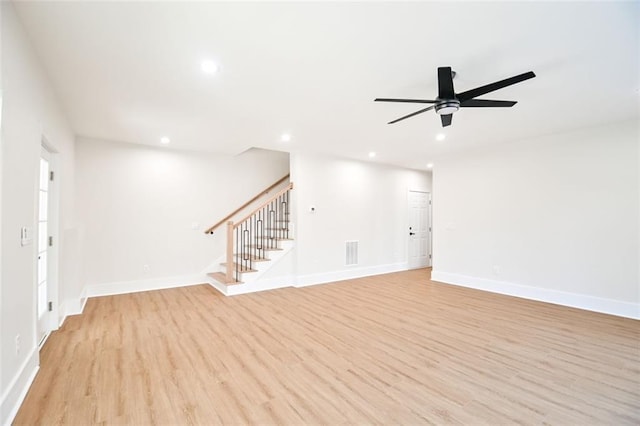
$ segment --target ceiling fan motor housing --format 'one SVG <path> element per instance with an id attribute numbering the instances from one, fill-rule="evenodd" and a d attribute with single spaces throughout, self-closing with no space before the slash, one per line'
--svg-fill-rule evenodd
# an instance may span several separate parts
<path id="1" fill-rule="evenodd" d="M 447 100 L 441 100 L 436 104 L 435 109 L 436 113 L 442 115 L 446 115 L 455 113 L 460 107 L 460 102 L 456 99 L 449 99 Z"/>

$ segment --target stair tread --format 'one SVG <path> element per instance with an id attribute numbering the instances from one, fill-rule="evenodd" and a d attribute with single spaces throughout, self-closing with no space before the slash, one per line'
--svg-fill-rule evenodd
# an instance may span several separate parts
<path id="1" fill-rule="evenodd" d="M 228 281 L 225 274 L 221 272 L 216 272 L 212 273 L 208 273 L 207 275 L 220 282 L 221 283 L 228 285 L 242 284 L 242 282 L 236 280 Z"/>
<path id="2" fill-rule="evenodd" d="M 277 237 L 273 236 L 275 237 L 265 237 L 261 239 L 264 241 L 284 241 L 293 240 L 293 238 L 281 237 Z"/>
<path id="3" fill-rule="evenodd" d="M 250 268 L 247 267 L 241 264 L 233 263 L 233 268 L 235 271 L 237 266 L 239 267 L 239 271 L 243 273 L 247 273 L 258 272 L 257 270 Z M 219 265 L 226 267 L 227 263 L 225 262 L 226 263 L 222 263 Z"/>
<path id="4" fill-rule="evenodd" d="M 282 248 L 274 247 L 261 247 L 261 248 L 255 245 L 248 245 L 244 247 L 252 248 L 256 248 L 257 250 L 268 251 L 279 251 L 283 250 Z"/>
<path id="5" fill-rule="evenodd" d="M 251 261 L 258 262 L 270 261 L 270 259 L 264 257 L 260 257 L 251 255 L 249 258 Z M 243 254 L 239 253 L 235 253 L 234 256 L 237 257 L 243 256 Z"/>

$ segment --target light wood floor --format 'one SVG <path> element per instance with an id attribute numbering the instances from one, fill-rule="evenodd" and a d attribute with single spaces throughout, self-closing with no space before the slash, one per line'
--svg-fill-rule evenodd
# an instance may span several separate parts
<path id="1" fill-rule="evenodd" d="M 589 424 L 616 425 L 640 423 L 640 322 L 430 282 L 429 270 L 418 270 L 299 289 L 289 289 L 225 298 L 207 285 L 90 299 L 83 315 L 69 318 L 62 329 L 51 335 L 42 351 L 42 367 L 15 420 L 15 424 L 293 424 L 558 424 Z"/>

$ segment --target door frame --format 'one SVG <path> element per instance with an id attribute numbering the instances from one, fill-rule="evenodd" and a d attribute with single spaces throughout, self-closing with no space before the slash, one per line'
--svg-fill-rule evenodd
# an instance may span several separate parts
<path id="1" fill-rule="evenodd" d="M 59 191 L 57 165 L 58 152 L 48 140 L 46 136 L 42 134 L 41 147 L 38 159 L 48 156 L 49 166 L 49 172 L 53 172 L 53 180 L 49 179 L 48 190 L 47 238 L 52 237 L 53 243 L 47 250 L 47 302 L 51 302 L 51 310 L 47 313 L 45 337 L 40 341 L 40 334 L 38 316 L 38 275 L 37 270 L 38 246 L 36 242 L 34 253 L 36 267 L 34 309 L 36 317 L 35 326 L 36 345 L 40 348 L 44 345 L 51 332 L 58 329 L 59 305 L 59 200 Z M 38 236 L 34 241 L 39 241 L 38 211 L 39 207 L 39 182 L 36 189 L 36 231 L 34 235 Z"/>
<path id="2" fill-rule="evenodd" d="M 427 219 L 428 231 L 427 243 L 428 249 L 428 259 L 426 267 L 432 267 L 433 261 L 433 255 L 432 246 L 433 234 L 432 211 L 432 194 L 430 190 L 420 189 L 408 188 L 407 193 L 406 205 L 407 211 L 407 225 L 405 229 L 407 233 L 407 241 L 406 245 L 407 249 L 407 266 L 409 266 L 411 245 L 411 241 L 408 228 L 411 218 L 411 213 L 409 204 L 410 202 L 410 193 L 413 192 L 423 193 L 428 195 Z"/>

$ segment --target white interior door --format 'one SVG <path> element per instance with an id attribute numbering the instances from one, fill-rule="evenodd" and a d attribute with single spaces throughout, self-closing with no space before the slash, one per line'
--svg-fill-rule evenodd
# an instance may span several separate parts
<path id="1" fill-rule="evenodd" d="M 409 268 L 419 268 L 431 266 L 431 229 L 430 210 L 431 202 L 429 193 L 416 191 L 409 191 L 409 195 L 408 199 L 409 205 L 409 255 L 408 264 Z"/>
<path id="2" fill-rule="evenodd" d="M 43 148 L 40 160 L 38 211 L 38 235 L 37 258 L 37 332 L 38 344 L 42 344 L 50 330 L 50 320 L 49 316 L 50 308 L 49 286 L 50 256 L 49 249 L 50 245 L 49 230 L 51 203 L 50 194 L 51 196 L 50 175 L 51 170 L 50 163 L 50 153 Z"/>

